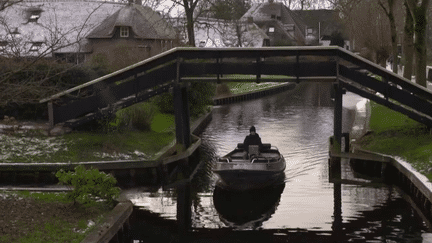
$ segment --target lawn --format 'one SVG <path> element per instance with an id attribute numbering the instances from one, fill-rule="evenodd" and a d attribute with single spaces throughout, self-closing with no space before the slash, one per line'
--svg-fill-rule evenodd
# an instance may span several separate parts
<path id="1" fill-rule="evenodd" d="M 95 161 L 118 160 L 145 160 L 150 159 L 163 148 L 171 143 L 175 139 L 174 122 L 174 116 L 169 114 L 155 113 L 152 120 L 151 129 L 144 131 L 133 129 L 126 129 L 118 131 L 103 132 L 99 131 L 91 132 L 81 132 L 77 131 L 57 137 L 47 137 L 42 135 L 14 134 L 12 135 L 0 134 L 0 151 L 5 151 L 0 155 L 0 159 L 3 163 L 26 162 L 80 162 Z"/>
<path id="2" fill-rule="evenodd" d="M 66 242 L 79 242 L 99 223 L 103 221 L 105 215 L 112 210 L 112 206 L 108 206 L 99 202 L 95 202 L 89 205 L 73 205 L 73 202 L 66 197 L 66 193 L 31 193 L 27 191 L 17 192 L 10 192 L 0 191 L 0 233 L 0 242 L 5 242 L 10 243 L 15 242 L 24 243 L 28 242 L 34 243 L 39 242 L 43 243 Z"/>
<path id="3" fill-rule="evenodd" d="M 426 126 L 415 121 L 400 113 L 393 111 L 386 107 L 371 101 L 371 110 L 370 127 L 371 133 L 365 136 L 357 142 L 361 147 L 367 150 L 400 157 L 412 164 L 415 169 L 426 176 L 432 181 L 432 136 L 430 131 Z"/>
<path id="4" fill-rule="evenodd" d="M 230 90 L 232 94 L 238 94 L 250 92 L 259 90 L 269 88 L 280 85 L 286 83 L 276 82 L 263 82 L 259 83 L 251 82 L 228 82 L 226 83 Z M 266 75 L 262 76 L 267 78 L 271 77 L 277 79 L 282 78 L 286 78 L 286 76 L 278 75 L 274 75 L 268 76 Z M 233 77 L 238 77 L 239 79 L 244 78 L 250 78 L 249 75 L 237 75 Z M 254 77 L 256 76 L 251 76 Z"/>

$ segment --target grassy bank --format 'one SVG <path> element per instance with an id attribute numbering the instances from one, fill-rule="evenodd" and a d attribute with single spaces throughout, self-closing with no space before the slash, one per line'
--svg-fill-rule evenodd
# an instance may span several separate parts
<path id="1" fill-rule="evenodd" d="M 251 82 L 228 82 L 226 83 L 231 92 L 231 94 L 240 94 L 259 90 L 269 88 L 280 85 L 285 83 L 275 82 L 263 82 L 259 83 Z M 273 78 L 277 79 L 281 78 L 285 78 L 287 76 L 277 75 L 267 75 L 262 77 Z M 247 78 L 250 76 L 248 75 L 240 75 L 239 79 L 243 78 Z M 238 77 L 239 75 L 235 76 Z M 251 76 L 254 77 L 256 76 Z"/>
<path id="2" fill-rule="evenodd" d="M 0 206 L 1 212 L 8 212 L 3 214 L 0 220 L 0 228 L 3 232 L 0 235 L 0 242 L 18 242 L 22 243 L 29 242 L 79 242 L 99 223 L 103 221 L 104 217 L 113 207 L 99 202 L 94 202 L 88 205 L 74 205 L 72 201 L 66 197 L 66 193 L 31 193 L 27 191 L 17 192 L 4 192 L 0 191 Z"/>
<path id="3" fill-rule="evenodd" d="M 45 137 L 42 133 L 22 134 L 0 134 L 0 151 L 5 151 L 0 157 L 2 163 L 27 162 L 81 162 L 111 160 L 125 160 L 152 159 L 154 155 L 175 139 L 174 120 L 174 115 L 168 114 L 164 114 L 154 109 L 151 115 L 151 120 L 148 129 L 138 129 L 129 127 L 118 129 L 124 121 L 117 119 L 107 124 L 101 129 L 90 132 L 83 132 L 77 131 L 57 137 Z M 144 104 L 141 106 L 148 106 L 148 104 Z M 137 120 L 142 121 L 139 117 Z M 125 117 L 120 114 L 120 117 Z"/>
<path id="4" fill-rule="evenodd" d="M 375 103 L 371 101 L 371 107 L 370 128 L 371 132 L 356 142 L 361 148 L 376 152 L 399 157 L 412 164 L 415 169 L 426 176 L 432 181 L 432 136 L 427 127 L 411 119 L 406 116 Z"/>

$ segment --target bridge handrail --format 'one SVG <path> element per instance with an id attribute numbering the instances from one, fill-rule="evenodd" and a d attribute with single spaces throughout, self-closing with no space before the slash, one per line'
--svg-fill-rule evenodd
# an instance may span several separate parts
<path id="1" fill-rule="evenodd" d="M 375 79 L 365 79 L 368 83 L 360 82 L 358 77 L 354 77 L 351 81 L 357 82 L 364 88 L 378 92 L 385 90 L 391 93 L 392 87 L 401 87 L 405 93 L 415 96 L 411 101 L 420 99 L 432 104 L 432 92 L 427 89 L 345 49 L 335 46 L 326 47 L 318 46 L 304 46 L 300 47 L 278 47 L 244 48 L 240 47 L 226 48 L 207 48 L 177 47 L 117 71 L 41 100 L 40 103 L 55 100 L 79 90 L 94 86 L 92 95 L 83 97 L 79 102 L 68 103 L 70 99 L 63 99 L 67 106 L 57 106 L 56 111 L 51 112 L 63 117 L 56 122 L 64 121 L 74 116 L 79 116 L 84 112 L 99 109 L 108 104 L 107 102 L 97 103 L 98 99 L 110 92 L 118 93 L 113 103 L 130 96 L 137 89 L 139 93 L 139 87 L 135 88 L 134 84 L 142 84 L 140 88 L 149 92 L 159 85 L 165 84 L 174 80 L 176 76 L 175 72 L 176 68 L 174 62 L 180 61 L 177 71 L 177 78 L 186 82 L 196 80 L 195 75 L 199 77 L 210 74 L 218 77 L 214 79 L 207 77 L 206 81 L 216 81 L 227 80 L 218 75 L 223 74 L 245 74 L 256 75 L 257 79 L 263 74 L 276 74 L 288 76 L 280 80 L 290 80 L 300 82 L 302 77 L 307 77 L 313 75 L 336 80 L 338 76 L 343 77 L 343 71 L 346 66 L 351 72 L 344 75 L 361 76 L 359 70 L 364 70 L 382 77 L 382 83 L 373 84 Z M 304 56 L 315 56 L 330 57 L 330 61 L 320 62 L 315 59 L 299 59 Z M 236 58 L 247 61 L 242 63 L 220 61 L 229 58 Z M 296 57 L 296 59 L 280 59 L 281 61 L 275 59 L 264 61 L 271 57 Z M 67 116 L 62 116 L 61 112 L 69 112 L 70 107 L 74 110 L 80 109 L 79 112 L 71 113 Z M 87 102 L 96 102 L 84 110 L 77 106 L 81 106 Z M 423 114 L 428 115 L 432 125 L 432 114 L 422 109 Z M 386 99 L 391 98 L 396 100 L 400 97 L 384 94 Z M 139 102 L 138 93 L 134 93 L 137 99 L 128 103 Z M 301 63 L 314 65 L 316 70 L 307 65 L 302 67 Z M 147 80 L 157 77 L 157 81 L 148 83 Z M 134 83 L 130 83 L 128 79 L 136 77 Z M 199 59 L 212 60 L 203 62 Z M 250 65 L 251 61 L 258 66 Z M 162 75 L 168 72 L 172 75 Z M 118 90 L 128 90 L 122 93 Z M 118 81 L 128 81 L 117 83 L 113 84 Z M 98 86 L 101 82 L 105 85 Z M 159 78 L 158 74 L 164 76 Z M 386 86 L 383 89 L 383 82 Z M 414 105 L 410 107 L 416 109 Z"/>
<path id="2" fill-rule="evenodd" d="M 69 94 L 73 92 L 99 83 L 123 75 L 128 72 L 133 73 L 137 72 L 137 69 L 141 68 L 146 65 L 156 62 L 157 63 L 164 63 L 170 61 L 176 60 L 177 57 L 184 58 L 217 58 L 217 56 L 222 58 L 231 57 L 241 57 L 243 58 L 248 57 L 266 57 L 270 53 L 274 56 L 283 56 L 287 54 L 296 55 L 315 55 L 321 51 L 327 53 L 336 51 L 339 47 L 330 46 L 332 47 L 274 47 L 252 48 L 242 48 L 238 47 L 226 48 L 205 48 L 183 47 L 177 47 L 144 60 L 114 72 L 77 86 L 40 100 L 39 103 L 44 103 L 48 101 L 60 98 L 62 96 Z"/>
<path id="3" fill-rule="evenodd" d="M 172 54 L 176 51 L 175 49 L 171 49 L 171 50 L 164 52 L 144 60 L 114 72 L 101 77 L 95 79 L 80 85 L 74 87 L 64 91 L 60 92 L 49 97 L 40 100 L 39 103 L 44 103 L 48 101 L 60 98 L 62 96 L 69 94 L 73 92 L 96 84 L 107 80 L 111 78 L 119 76 L 127 72 L 135 72 L 136 69 L 147 64 L 154 62 L 161 59 L 161 58 L 168 59 L 169 59 Z M 170 60 L 166 60 L 164 61 L 168 61 Z"/>
<path id="4" fill-rule="evenodd" d="M 362 66 L 367 70 L 382 77 L 387 78 L 389 82 L 392 82 L 404 88 L 407 88 L 419 95 L 428 96 L 432 101 L 432 92 L 424 87 L 413 82 L 393 72 L 388 70 L 385 68 L 362 57 L 342 48 L 338 48 L 338 52 L 339 52 L 338 56 L 357 65 Z"/>

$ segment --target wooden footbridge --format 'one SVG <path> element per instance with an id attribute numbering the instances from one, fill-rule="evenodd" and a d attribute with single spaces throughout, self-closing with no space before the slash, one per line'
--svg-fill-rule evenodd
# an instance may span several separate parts
<path id="1" fill-rule="evenodd" d="M 189 109 L 187 101 L 188 82 L 225 82 L 229 81 L 242 82 L 302 82 L 306 81 L 323 82 L 330 82 L 334 84 L 335 92 L 334 135 L 340 145 L 342 133 L 342 96 L 347 90 L 386 106 L 432 128 L 432 92 L 363 58 L 339 47 L 267 47 L 265 48 L 175 48 L 163 53 L 110 74 L 39 101 L 48 103 L 49 119 L 52 126 L 62 123 L 66 126 L 74 127 L 113 113 L 117 110 L 145 100 L 165 92 L 173 92 L 174 98 L 177 143 L 183 144 L 187 149 L 191 142 L 190 136 Z"/>

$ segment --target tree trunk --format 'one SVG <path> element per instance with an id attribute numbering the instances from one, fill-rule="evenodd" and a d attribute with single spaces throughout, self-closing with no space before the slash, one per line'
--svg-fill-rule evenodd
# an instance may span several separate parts
<path id="1" fill-rule="evenodd" d="M 388 16 L 390 24 L 391 35 L 392 53 L 393 58 L 392 67 L 392 71 L 397 74 L 398 70 L 398 58 L 397 39 L 397 33 L 395 20 L 393 12 L 393 6 L 394 1 L 392 1 L 388 0 L 389 4 L 391 4 L 389 8 L 389 12 Z"/>
<path id="2" fill-rule="evenodd" d="M 188 45 L 192 47 L 195 47 L 195 40 L 194 27 L 193 10 L 194 9 L 187 9 L 185 8 L 187 23 L 186 25 L 188 37 Z"/>
<path id="3" fill-rule="evenodd" d="M 422 0 L 420 7 L 416 0 L 406 0 L 407 4 L 409 7 L 414 19 L 415 27 L 414 25 L 415 39 L 414 48 L 416 60 L 416 83 L 420 85 L 425 87 L 427 86 L 426 79 L 426 66 L 427 62 L 426 51 L 426 36 L 427 18 L 426 14 L 428 8 L 429 0 Z"/>
<path id="4" fill-rule="evenodd" d="M 414 45 L 413 43 L 414 39 L 413 40 L 414 32 L 414 23 L 413 18 L 410 11 L 408 7 L 405 2 L 406 11 L 406 15 L 404 31 L 403 49 L 403 53 L 405 61 L 404 66 L 404 70 L 403 77 L 409 80 L 411 80 L 412 75 L 413 71 Z"/>
<path id="5" fill-rule="evenodd" d="M 387 0 L 388 10 L 386 7 L 381 1 L 378 1 L 378 3 L 384 11 L 388 18 L 389 19 L 390 27 L 391 44 L 392 46 L 391 50 L 392 60 L 392 71 L 395 73 L 399 72 L 398 71 L 397 67 L 398 61 L 397 63 L 398 58 L 397 41 L 397 33 L 395 20 L 394 13 L 394 8 L 395 0 Z"/>

